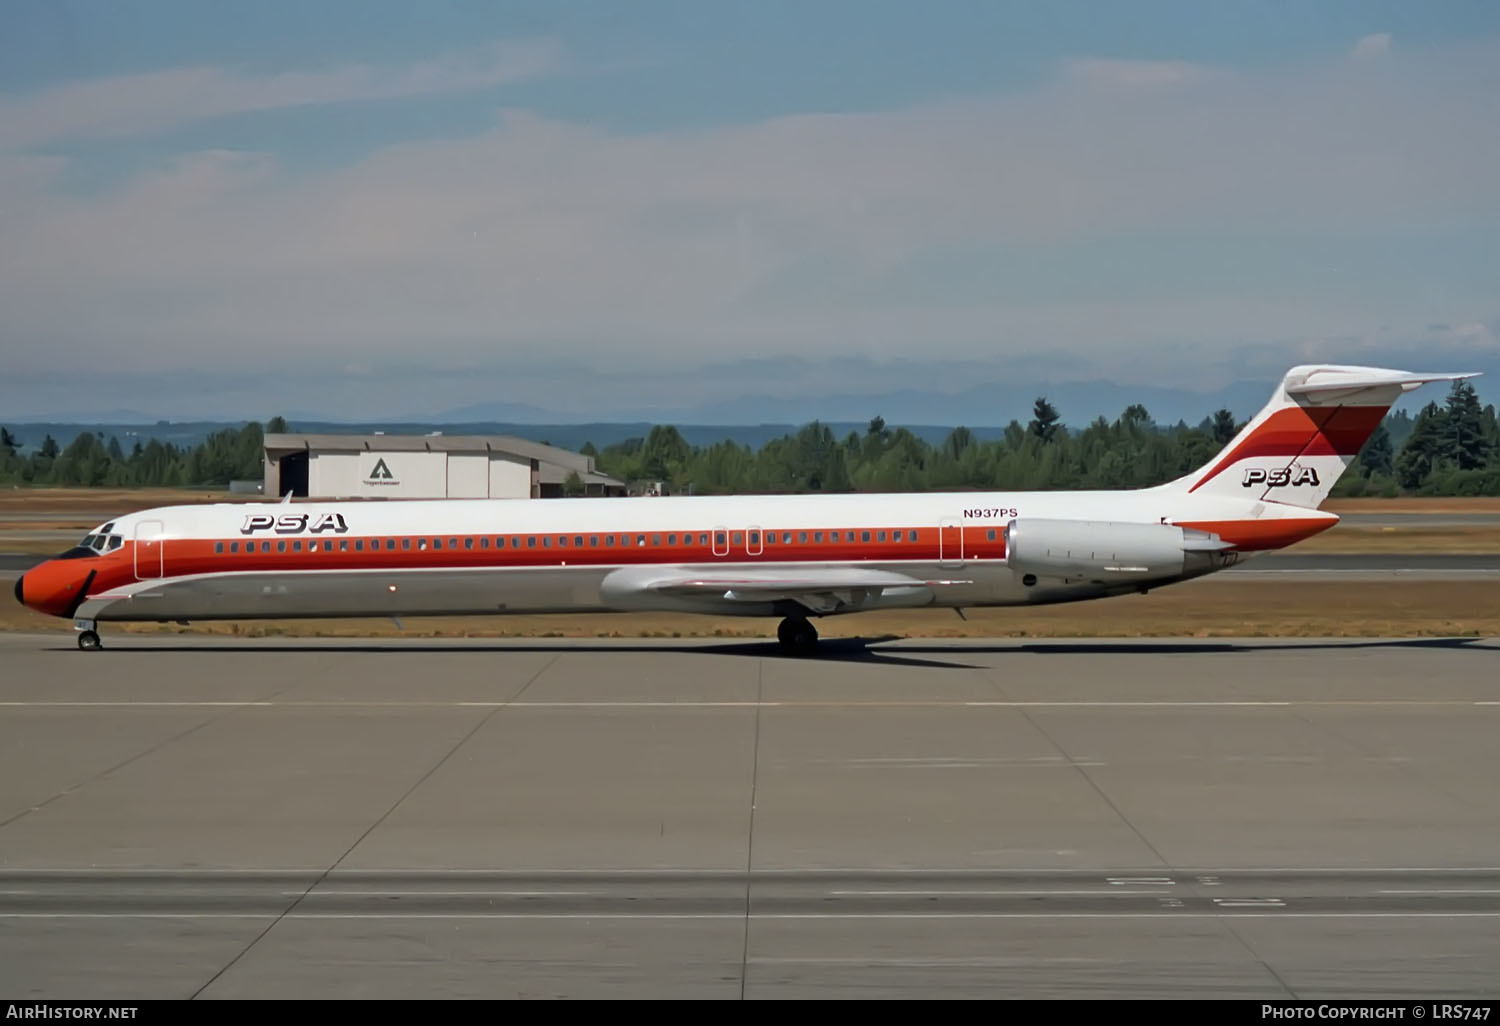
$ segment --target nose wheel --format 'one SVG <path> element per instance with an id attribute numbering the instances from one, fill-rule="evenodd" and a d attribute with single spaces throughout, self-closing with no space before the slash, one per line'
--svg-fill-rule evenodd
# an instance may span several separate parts
<path id="1" fill-rule="evenodd" d="M 798 617 L 789 617 L 780 624 L 778 630 L 778 639 L 783 650 L 789 654 L 802 655 L 810 655 L 816 652 L 818 640 L 817 632 L 808 620 Z"/>

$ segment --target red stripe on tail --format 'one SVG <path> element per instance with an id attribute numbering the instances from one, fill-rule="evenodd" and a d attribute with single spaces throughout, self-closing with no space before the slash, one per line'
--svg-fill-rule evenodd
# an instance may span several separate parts
<path id="1" fill-rule="evenodd" d="M 1325 455 L 1356 456 L 1390 407 L 1377 405 L 1309 409 L 1297 406 L 1277 410 L 1216 464 L 1208 473 L 1190 488 L 1190 492 L 1202 487 L 1225 469 L 1242 460 L 1264 457 L 1292 459 L 1302 455 Z"/>

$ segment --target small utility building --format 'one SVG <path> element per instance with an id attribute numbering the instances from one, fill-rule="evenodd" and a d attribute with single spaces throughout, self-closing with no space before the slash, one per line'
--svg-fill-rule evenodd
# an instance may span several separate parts
<path id="1" fill-rule="evenodd" d="M 309 434 L 274 433 L 265 435 L 265 495 L 328 498 L 540 498 L 564 496 L 568 479 L 576 473 L 583 495 L 624 495 L 624 483 L 597 472 L 591 456 L 510 436 L 489 436 Z"/>

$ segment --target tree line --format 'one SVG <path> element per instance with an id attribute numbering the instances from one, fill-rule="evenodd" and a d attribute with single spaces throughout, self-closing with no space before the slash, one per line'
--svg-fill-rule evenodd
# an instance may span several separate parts
<path id="1" fill-rule="evenodd" d="M 262 480 L 264 476 L 264 434 L 287 431 L 286 422 L 278 416 L 263 425 L 252 421 L 238 429 L 227 429 L 211 434 L 197 446 L 180 446 L 155 440 L 134 443 L 128 454 L 114 435 L 107 440 L 93 432 L 82 432 L 63 448 L 48 434 L 35 452 L 22 456 L 13 433 L 0 426 L 0 483 L 42 486 L 105 487 L 224 487 L 233 480 Z"/>
<path id="2" fill-rule="evenodd" d="M 955 428 L 939 445 L 930 444 L 904 428 L 890 429 L 880 416 L 871 420 L 864 434 L 852 431 L 839 440 L 827 426 L 815 421 L 756 450 L 727 440 L 707 447 L 690 447 L 673 426 L 655 426 L 648 435 L 599 449 L 584 445 L 602 472 L 629 482 L 659 482 L 667 492 L 696 494 L 969 490 L 1122 489 L 1154 486 L 1189 473 L 1209 462 L 1245 425 L 1224 408 L 1197 424 L 1157 425 L 1143 405 L 1131 405 L 1113 422 L 1101 416 L 1078 430 L 1064 426 L 1059 411 L 1044 397 L 1038 397 L 1027 425 L 1013 419 L 999 439 L 980 440 L 966 427 Z M 1460 380 L 1442 403 L 1431 401 L 1413 417 L 1404 410 L 1387 415 L 1333 491 L 1336 496 L 1500 495 L 1500 427 L 1493 404 L 1482 408 L 1472 386 Z"/>
<path id="3" fill-rule="evenodd" d="M 704 447 L 689 446 L 674 426 L 655 426 L 648 435 L 596 450 L 591 443 L 582 447 L 602 472 L 640 487 L 659 483 L 667 493 L 719 494 L 1017 489 L 1110 489 L 1145 487 L 1169 481 L 1203 466 L 1245 426 L 1224 408 L 1197 424 L 1157 425 L 1143 405 L 1131 405 L 1113 422 L 1101 416 L 1082 428 L 1069 428 L 1046 397 L 1038 397 L 1027 425 L 1013 419 L 1000 438 L 985 441 L 963 426 L 935 445 L 875 417 L 862 435 L 854 430 L 839 440 L 828 426 L 815 421 L 756 450 L 728 440 Z M 1500 495 L 1500 426 L 1494 405 L 1481 406 L 1471 385 L 1455 381 L 1444 402 L 1430 402 L 1413 417 L 1402 410 L 1385 417 L 1335 490 L 1334 495 Z M 35 452 L 23 456 L 12 433 L 0 427 L 0 483 L 32 485 L 134 487 L 225 487 L 229 481 L 263 478 L 263 434 L 289 431 L 283 418 L 214 433 L 196 447 L 137 441 L 127 454 L 117 439 L 84 432 L 63 449 L 49 436 Z"/>

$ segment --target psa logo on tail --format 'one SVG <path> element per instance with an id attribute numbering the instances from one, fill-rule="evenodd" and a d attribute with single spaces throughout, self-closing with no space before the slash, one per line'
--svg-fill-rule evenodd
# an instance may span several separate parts
<path id="1" fill-rule="evenodd" d="M 1241 485 L 1247 488 L 1257 485 L 1273 487 L 1310 485 L 1318 486 L 1320 481 L 1316 470 L 1310 467 L 1286 467 L 1268 471 L 1262 468 L 1246 468 Z"/>

